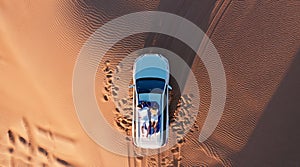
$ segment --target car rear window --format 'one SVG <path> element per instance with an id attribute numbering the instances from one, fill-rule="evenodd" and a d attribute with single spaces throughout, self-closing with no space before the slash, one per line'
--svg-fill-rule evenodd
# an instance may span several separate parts
<path id="1" fill-rule="evenodd" d="M 163 79 L 157 78 L 140 78 L 142 79 L 137 79 L 136 84 L 136 88 L 138 93 L 155 93 L 162 94 L 164 89 L 165 81 Z"/>

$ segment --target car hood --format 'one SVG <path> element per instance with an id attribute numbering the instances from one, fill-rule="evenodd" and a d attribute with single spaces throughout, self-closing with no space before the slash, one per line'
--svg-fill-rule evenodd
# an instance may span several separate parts
<path id="1" fill-rule="evenodd" d="M 157 54 L 145 54 L 136 59 L 134 69 L 134 75 L 135 79 L 144 78 L 148 77 L 151 78 L 151 77 L 156 78 L 161 78 L 166 80 L 167 82 L 169 79 L 169 64 L 167 59 Z"/>

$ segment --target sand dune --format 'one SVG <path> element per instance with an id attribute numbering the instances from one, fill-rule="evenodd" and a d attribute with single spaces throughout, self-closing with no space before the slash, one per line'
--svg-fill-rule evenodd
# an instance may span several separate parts
<path id="1" fill-rule="evenodd" d="M 0 1 L 0 154 L 0 166 L 299 166 L 299 160 L 299 136 L 297 126 L 299 105 L 296 105 L 299 93 L 297 71 L 300 43 L 299 1 L 242 1 L 222 0 L 208 1 L 170 0 L 160 1 L 114 0 L 109 2 L 101 1 L 74 1 L 70 2 L 60 1 Z M 177 90 L 171 93 L 170 111 L 172 111 L 170 129 L 177 136 L 176 145 L 169 149 L 151 156 L 125 157 L 114 154 L 97 145 L 83 130 L 76 115 L 72 98 L 72 74 L 77 55 L 83 43 L 94 31 L 108 21 L 125 14 L 145 10 L 156 10 L 174 13 L 190 20 L 206 32 L 218 50 L 225 68 L 227 80 L 227 99 L 224 113 L 218 127 L 210 138 L 203 143 L 199 143 L 198 137 L 206 117 L 210 103 L 210 83 L 207 72 L 201 60 L 197 58 L 192 50 L 176 39 L 160 34 L 137 34 L 126 38 L 117 43 L 104 57 L 98 68 L 95 92 L 103 115 L 112 126 L 125 135 L 131 136 L 131 93 L 128 87 L 131 81 L 132 64 L 135 57 L 127 57 L 127 55 L 141 48 L 152 46 L 168 49 L 182 58 L 192 69 L 198 83 L 200 101 L 195 102 L 194 87 L 190 84 L 191 78 L 183 77 L 182 83 L 178 83 L 172 78 L 171 83 L 175 88 L 177 84 L 186 84 L 186 93 L 180 95 Z M 191 112 L 196 110 L 200 113 L 195 117 L 191 116 Z M 204 48 L 205 40 L 198 46 Z M 188 129 L 188 134 L 184 136 L 184 129 Z M 196 103 L 201 104 L 198 109 Z M 191 118 L 195 118 L 194 124 Z"/>
<path id="2" fill-rule="evenodd" d="M 127 165 L 127 159 L 113 154 L 96 145 L 85 133 L 82 129 L 78 121 L 74 108 L 72 98 L 72 72 L 76 57 L 82 43 L 86 37 L 83 32 L 89 31 L 79 31 L 73 22 L 80 23 L 74 20 L 77 13 L 73 11 L 81 11 L 75 7 L 81 6 L 77 3 L 67 3 L 60 1 L 37 2 L 27 1 L 20 2 L 16 1 L 3 1 L 0 6 L 1 34 L 0 72 L 1 74 L 1 93 L 0 97 L 1 115 L 0 141 L 1 145 L 0 158 L 0 164 L 4 166 L 24 166 L 28 165 L 39 166 L 123 166 Z M 116 3 L 110 8 L 117 11 L 124 8 L 129 10 L 118 13 L 120 14 L 109 13 L 109 5 L 106 9 L 108 11 L 98 10 L 108 14 L 102 14 L 101 25 L 107 20 L 118 16 L 127 12 L 144 9 L 142 4 L 135 8 L 132 4 L 123 3 L 123 5 Z M 83 18 L 89 18 L 93 25 L 92 14 L 87 14 L 79 21 L 88 21 Z M 86 22 L 82 22 L 86 27 L 91 28 Z M 112 159 L 118 159 L 118 161 L 112 161 Z"/>

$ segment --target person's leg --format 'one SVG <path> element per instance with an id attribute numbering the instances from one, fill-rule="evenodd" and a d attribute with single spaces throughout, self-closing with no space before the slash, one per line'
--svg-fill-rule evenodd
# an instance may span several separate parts
<path id="1" fill-rule="evenodd" d="M 157 131 L 157 122 L 155 120 L 154 129 L 154 133 L 158 132 Z"/>
<path id="2" fill-rule="evenodd" d="M 142 135 L 142 137 L 146 137 L 144 136 L 147 135 L 147 130 L 148 132 L 147 128 L 148 130 L 147 125 L 145 121 L 141 127 Z M 146 129 L 146 133 L 145 131 Z"/>
<path id="3" fill-rule="evenodd" d="M 144 124 L 143 126 L 142 124 L 141 129 L 142 134 L 144 134 Z"/>
<path id="4" fill-rule="evenodd" d="M 149 125 L 147 129 L 147 136 L 146 136 L 147 138 L 150 133 L 151 125 L 151 121 L 149 121 Z"/>

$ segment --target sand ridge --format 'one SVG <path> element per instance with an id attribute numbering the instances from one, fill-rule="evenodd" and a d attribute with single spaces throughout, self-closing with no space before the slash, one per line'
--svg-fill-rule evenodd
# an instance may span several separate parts
<path id="1" fill-rule="evenodd" d="M 269 134 L 277 131 L 265 128 L 279 122 L 268 119 L 278 109 L 268 107 L 269 102 L 274 105 L 273 96 L 277 89 L 282 90 L 281 81 L 286 79 L 285 75 L 289 76 L 289 67 L 300 47 L 299 20 L 299 1 L 234 1 L 230 0 L 178 1 L 168 0 L 160 1 L 114 0 L 109 2 L 101 1 L 39 1 L 0 1 L 0 113 L 0 166 L 241 166 L 263 166 L 298 165 L 297 157 L 299 150 L 292 152 L 283 149 L 299 145 L 293 140 L 289 143 L 287 137 L 293 139 L 296 129 L 286 130 L 276 125 L 278 132 L 286 131 L 281 137 Z M 121 99 L 115 99 L 116 95 L 123 97 L 120 90 L 126 87 L 131 83 L 117 83 L 118 78 L 130 76 L 119 74 L 127 70 L 131 75 L 131 68 L 125 64 L 119 64 L 129 53 L 147 46 L 156 46 L 168 49 L 182 57 L 192 69 L 197 79 L 201 98 L 199 112 L 195 124 L 189 124 L 188 110 L 192 107 L 190 93 L 180 96 L 174 91 L 171 95 L 172 99 L 170 110 L 174 111 L 170 128 L 178 137 L 177 144 L 170 149 L 152 156 L 123 157 L 112 153 L 99 146 L 88 137 L 81 127 L 74 109 L 71 90 L 72 72 L 76 57 L 84 41 L 99 27 L 112 19 L 125 14 L 145 10 L 155 10 L 171 12 L 189 19 L 205 31 L 220 53 L 226 72 L 228 92 L 224 114 L 214 134 L 204 143 L 198 143 L 198 136 L 207 114 L 210 103 L 210 85 L 207 71 L 201 62 L 190 49 L 175 39 L 159 34 L 136 34 L 120 41 L 107 53 L 99 64 L 95 89 L 99 106 L 103 108 L 104 115 L 108 122 L 123 134 L 131 135 L 131 95 Z M 186 125 L 192 127 L 187 135 L 181 136 Z M 284 121 L 296 116 L 287 111 L 290 115 L 282 117 Z M 265 135 L 273 137 L 272 141 L 263 137 Z M 278 93 L 275 97 L 290 96 Z M 289 156 L 279 154 L 280 149 Z M 204 48 L 205 41 L 198 45 Z M 259 150 L 259 157 L 253 156 Z M 117 101 L 116 106 L 111 101 Z M 285 107 L 278 108 L 283 111 Z M 293 110 L 289 106 L 287 110 Z M 172 84 L 176 84 L 172 79 Z"/>

